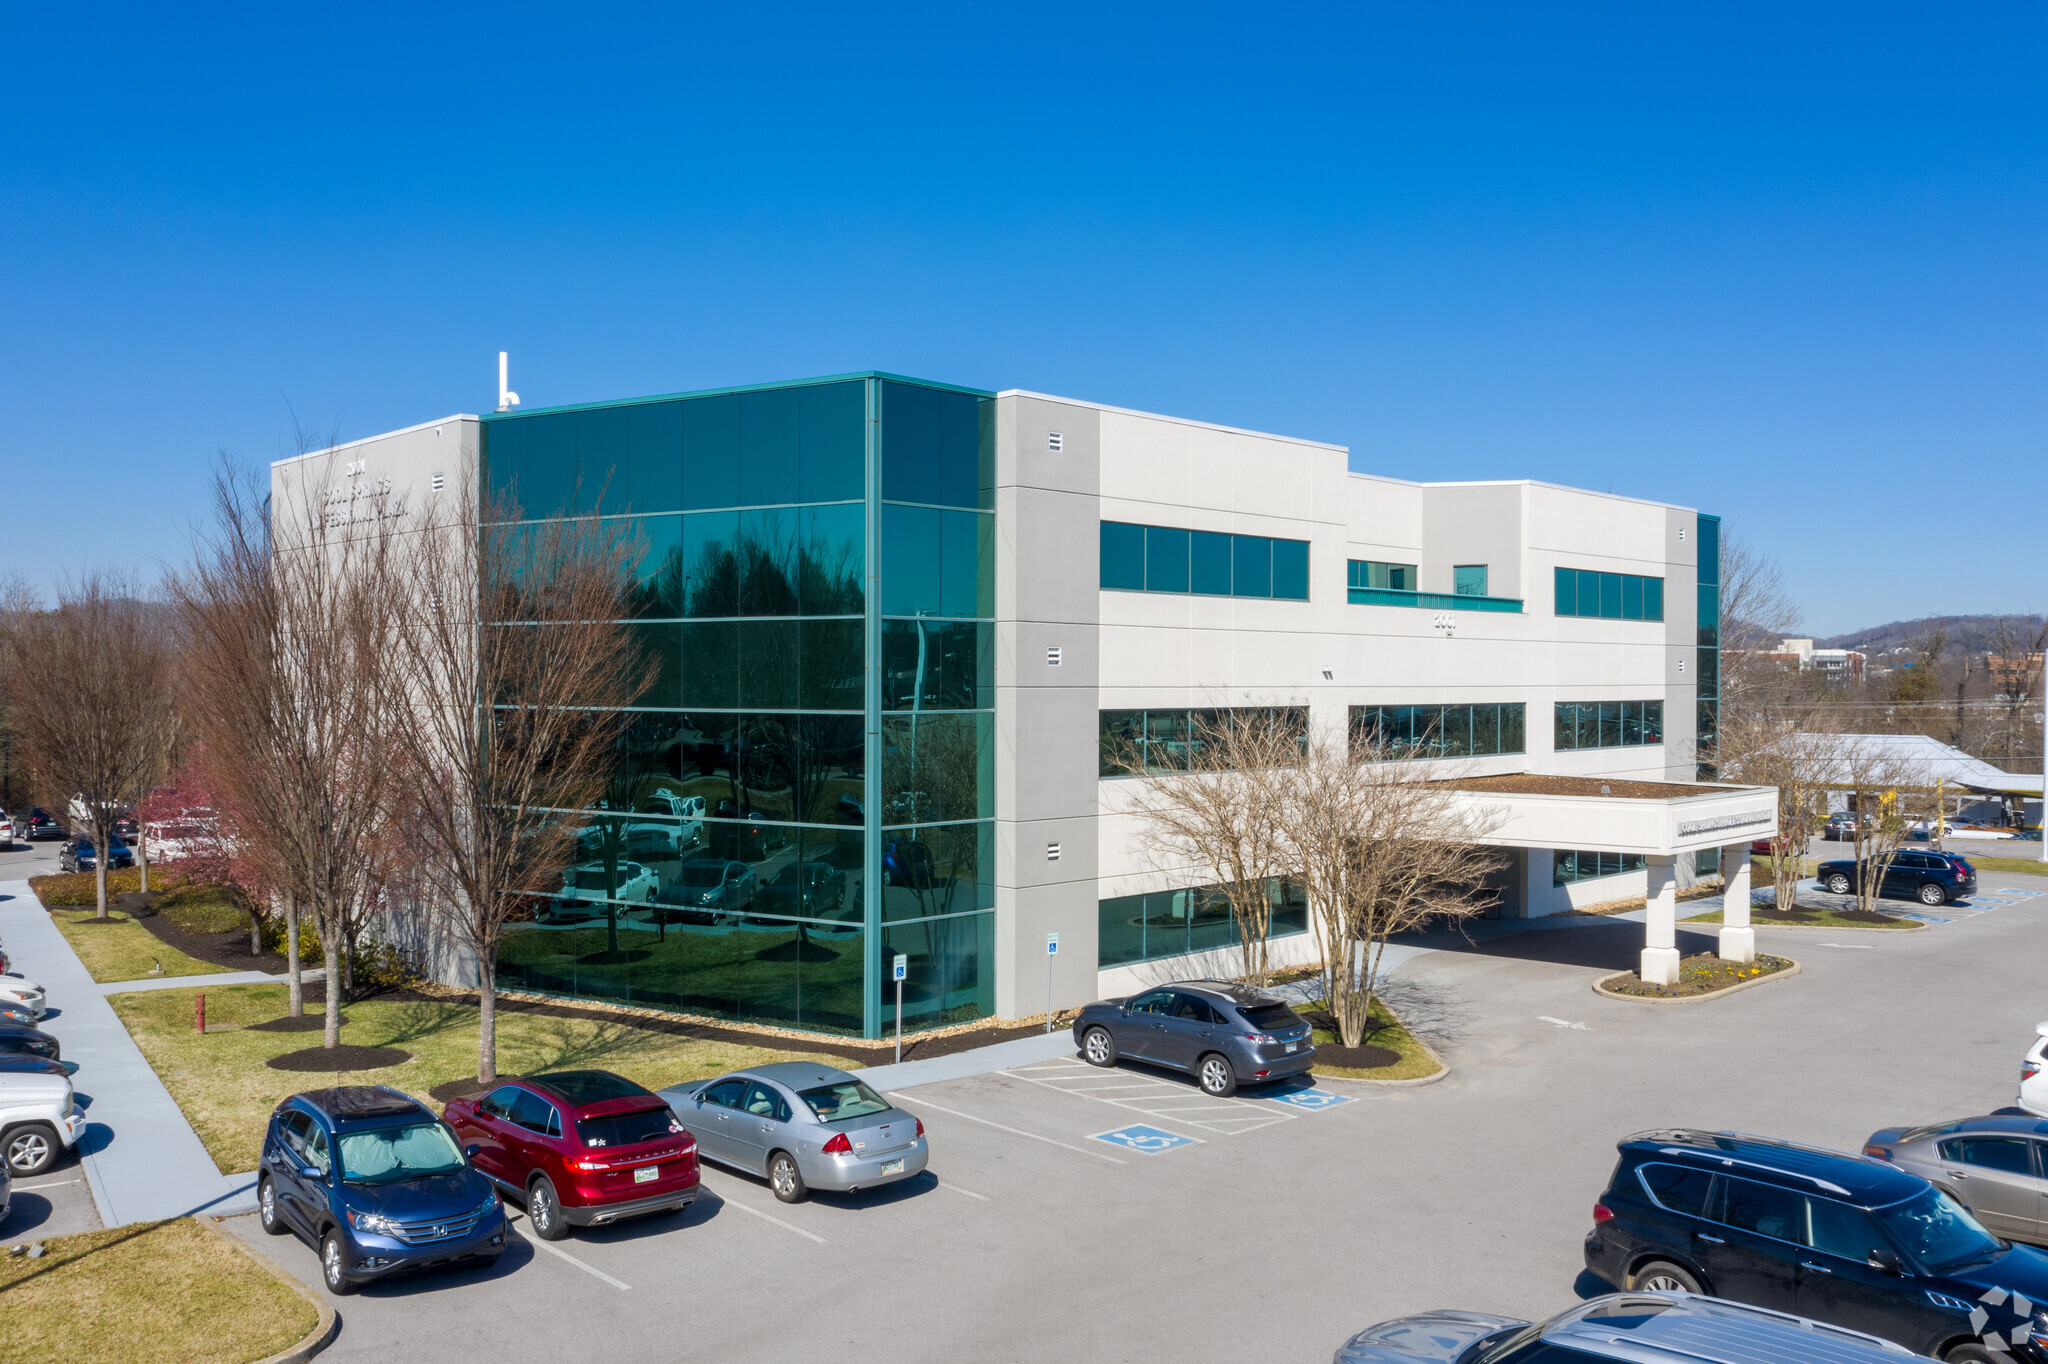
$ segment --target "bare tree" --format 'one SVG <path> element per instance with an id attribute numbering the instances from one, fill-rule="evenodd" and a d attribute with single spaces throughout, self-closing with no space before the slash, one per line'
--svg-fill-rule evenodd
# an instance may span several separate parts
<path id="1" fill-rule="evenodd" d="M 1828 794 L 1843 772 L 1846 740 L 1832 729 L 1832 715 L 1819 710 L 1802 718 L 1806 727 L 1769 725 L 1756 741 L 1742 743 L 1742 757 L 1729 773 L 1750 786 L 1775 786 L 1778 794 L 1778 832 L 1772 841 L 1772 872 L 1775 907 L 1783 913 L 1795 908 L 1797 885 L 1803 874 L 1806 848 L 1822 830 L 1827 817 Z"/>
<path id="2" fill-rule="evenodd" d="M 1114 768 L 1130 776 L 1153 778 L 1130 785 L 1121 808 L 1137 818 L 1137 844 L 1149 864 L 1173 877 L 1187 877 L 1192 870 L 1205 884 L 1216 886 L 1228 904 L 1243 947 L 1245 977 L 1262 987 L 1270 980 L 1269 944 L 1275 882 L 1292 867 L 1283 827 L 1285 792 L 1303 758 L 1300 712 L 1246 709 L 1198 712 L 1183 750 L 1173 755 L 1174 767 L 1147 769 L 1140 745 L 1125 738 L 1106 756 Z"/>
<path id="3" fill-rule="evenodd" d="M 411 602 L 392 657 L 410 718 L 401 728 L 403 793 L 431 913 L 476 960 L 482 1006 L 477 1078 L 484 1085 L 496 1080 L 495 975 L 501 932 L 577 856 L 577 829 L 565 812 L 592 809 L 614 782 L 631 707 L 654 682 L 658 664 L 638 655 L 626 617 L 633 551 L 616 521 L 553 519 L 519 525 L 516 506 L 486 502 L 470 478 L 451 500 L 454 510 L 428 522 L 407 548 L 405 572 Z"/>
<path id="4" fill-rule="evenodd" d="M 1497 901 L 1486 882 L 1503 861 L 1501 852 L 1479 842 L 1499 825 L 1501 814 L 1457 790 L 1453 774 L 1442 762 L 1408 757 L 1409 747 L 1393 747 L 1368 734 L 1344 742 L 1319 735 L 1308 747 L 1285 787 L 1280 831 L 1292 873 L 1302 882 L 1324 949 L 1324 997 L 1346 1047 L 1359 1046 L 1366 1032 L 1389 938 L 1433 920 L 1471 917 Z"/>
<path id="5" fill-rule="evenodd" d="M 170 655 L 161 617 L 129 582 L 110 575 L 89 572 L 75 587 L 60 591 L 56 611 L 25 615 L 16 625 L 11 642 L 12 664 L 7 673 L 11 710 L 33 785 L 51 806 L 85 818 L 94 844 L 98 918 L 108 918 L 107 874 L 115 823 L 124 803 L 134 800 L 158 770 L 170 705 Z"/>
<path id="6" fill-rule="evenodd" d="M 212 772 L 241 820 L 248 854 L 268 861 L 284 900 L 294 1012 L 302 1007 L 297 947 L 299 914 L 311 913 L 326 965 L 326 1047 L 338 1046 L 347 928 L 366 903 L 381 897 L 391 782 L 397 762 L 395 672 L 388 664 L 406 600 L 395 566 L 397 509 L 377 499 L 333 516 L 324 467 L 306 467 L 278 501 L 224 465 L 215 482 L 216 526 L 178 590 L 187 643 L 184 705 L 195 738 L 210 754 Z"/>
<path id="7" fill-rule="evenodd" d="M 1923 779 L 1875 736 L 1843 735 L 1834 783 L 1849 792 L 1855 808 L 1855 851 L 1856 875 L 1853 885 L 1858 909 L 1876 914 L 1885 877 L 1914 820 L 1909 802 L 1916 798 L 1928 798 L 1919 783 Z"/>
<path id="8" fill-rule="evenodd" d="M 10 688 L 7 679 L 12 667 L 12 640 L 20 623 L 43 611 L 42 596 L 24 575 L 14 573 L 0 579 L 0 811 L 12 808 L 17 798 L 17 789 L 25 780 L 18 731 L 13 719 L 8 699 Z"/>

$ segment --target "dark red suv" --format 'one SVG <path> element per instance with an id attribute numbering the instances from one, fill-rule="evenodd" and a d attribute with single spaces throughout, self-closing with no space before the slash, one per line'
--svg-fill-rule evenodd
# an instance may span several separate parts
<path id="1" fill-rule="evenodd" d="M 697 1197 L 700 1179 L 696 1143 L 660 1096 L 621 1076 L 601 1070 L 580 1070 L 510 1079 L 485 1095 L 450 1101 L 443 1112 L 478 1171 L 526 1203 L 529 1222 L 541 1239 L 559 1240 L 574 1226 L 601 1225 L 643 1213 L 680 1211 Z"/>

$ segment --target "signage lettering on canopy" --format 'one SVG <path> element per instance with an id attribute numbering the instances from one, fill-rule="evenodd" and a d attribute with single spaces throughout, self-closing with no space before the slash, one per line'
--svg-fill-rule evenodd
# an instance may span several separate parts
<path id="1" fill-rule="evenodd" d="M 1776 817 L 1775 809 L 1731 814 L 1713 819 L 1685 822 L 1678 825 L 1678 837 L 1685 838 L 1729 830 L 1748 828 L 1774 822 Z"/>

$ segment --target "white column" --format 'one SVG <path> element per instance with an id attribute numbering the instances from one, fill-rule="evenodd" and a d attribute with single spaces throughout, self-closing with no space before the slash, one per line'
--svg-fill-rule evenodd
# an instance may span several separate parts
<path id="1" fill-rule="evenodd" d="M 1647 984 L 1672 985 L 1678 981 L 1680 955 L 1675 945 L 1676 859 L 1670 855 L 1652 855 L 1647 858 L 1648 886 L 1645 946 L 1641 958 L 1640 978 Z"/>
<path id="2" fill-rule="evenodd" d="M 1723 926 L 1719 932 L 1717 954 L 1723 960 L 1747 963 L 1754 959 L 1755 943 L 1751 920 L 1751 868 L 1749 844 L 1744 843 L 1725 846 L 1721 851 L 1725 892 L 1724 899 Z"/>

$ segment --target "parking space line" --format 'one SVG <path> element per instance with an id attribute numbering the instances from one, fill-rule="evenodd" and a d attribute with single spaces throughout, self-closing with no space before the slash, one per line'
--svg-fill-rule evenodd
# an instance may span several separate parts
<path id="1" fill-rule="evenodd" d="M 949 1181 L 937 1179 L 934 1175 L 935 1181 L 939 1187 L 944 1188 L 956 1193 L 981 1201 L 991 1201 L 987 1196 L 967 1190 Z"/>
<path id="2" fill-rule="evenodd" d="M 1156 1118 L 1169 1119 L 1224 1135 L 1233 1135 L 1292 1120 L 1299 1113 L 1289 1107 L 1233 1098 L 1215 1098 L 1168 1080 L 1104 1071 L 1077 1060 L 1064 1059 L 1055 1063 L 1016 1068 L 996 1074 Z"/>
<path id="3" fill-rule="evenodd" d="M 70 1179 L 52 1181 L 34 1184 L 25 1184 L 18 1183 L 12 1186 L 16 1192 L 38 1190 L 85 1182 L 82 1177 L 75 1177 Z"/>
<path id="4" fill-rule="evenodd" d="M 727 1196 L 721 1195 L 721 1206 L 735 1208 L 788 1230 L 822 1245 L 826 1243 L 824 1238 L 772 1215 Z"/>
<path id="5" fill-rule="evenodd" d="M 537 1236 L 525 1236 L 521 1237 L 535 1248 L 555 1256 L 622 1291 L 631 1291 L 629 1285 L 571 1255 Z"/>
<path id="6" fill-rule="evenodd" d="M 929 1108 L 1017 1135 L 1036 1140 L 1087 1156 L 1121 1165 L 1128 1163 L 1102 1152 L 1093 1151 L 1037 1134 L 1010 1127 L 973 1115 L 946 1108 L 920 1097 L 915 1101 L 922 1107 Z M 888 1096 L 893 1099 L 901 1099 L 907 1097 L 899 1093 L 893 1093 Z"/>

